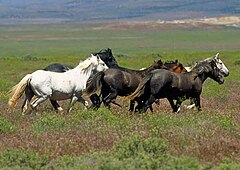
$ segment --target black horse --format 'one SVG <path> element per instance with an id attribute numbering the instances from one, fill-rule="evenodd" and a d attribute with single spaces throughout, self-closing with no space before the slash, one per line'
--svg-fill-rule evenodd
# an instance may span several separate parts
<path id="1" fill-rule="evenodd" d="M 189 98 L 193 99 L 196 106 L 199 111 L 201 110 L 200 97 L 202 90 L 202 86 L 205 80 L 209 77 L 211 78 L 220 84 L 224 83 L 224 79 L 220 71 L 221 70 L 217 67 L 217 63 L 214 60 L 210 62 L 203 62 L 199 64 L 191 71 L 187 73 L 176 74 L 176 73 L 161 69 L 151 71 L 148 75 L 146 75 L 139 85 L 135 92 L 129 98 L 134 101 L 138 101 L 139 104 L 138 109 L 144 112 L 149 108 L 156 99 L 167 98 L 173 110 L 173 112 L 177 112 L 181 104 L 184 100 Z M 176 100 L 176 103 L 173 101 Z"/>
<path id="2" fill-rule="evenodd" d="M 109 48 L 105 49 L 104 49 L 96 53 L 92 53 L 93 55 L 98 56 L 100 57 L 102 61 L 104 61 L 106 65 L 110 68 L 117 68 L 119 67 L 116 60 L 112 54 L 112 50 Z M 73 66 L 65 65 L 57 63 L 50 65 L 43 69 L 47 71 L 58 72 L 65 72 L 70 69 L 72 69 L 75 67 Z M 50 100 L 52 105 L 53 106 L 55 110 L 62 110 L 59 104 L 54 100 Z M 99 103 L 99 99 L 98 95 L 94 94 L 89 98 L 92 100 L 92 103 Z"/>
<path id="3" fill-rule="evenodd" d="M 113 68 L 118 67 L 117 61 L 116 60 L 112 54 L 112 50 L 109 48 L 105 49 L 104 49 L 96 53 L 91 53 L 96 56 L 97 54 L 101 59 L 101 60 L 105 62 L 105 63 L 109 68 Z M 72 69 L 76 66 L 65 65 L 57 63 L 56 63 L 48 65 L 46 68 L 43 69 L 47 71 L 58 72 L 64 72 L 70 69 Z"/>
<path id="4" fill-rule="evenodd" d="M 119 107 L 120 105 L 115 102 L 115 99 L 119 96 L 127 96 L 134 92 L 138 86 L 138 84 L 142 81 L 143 77 L 151 71 L 155 69 L 159 69 L 161 68 L 168 69 L 172 71 L 180 71 L 184 70 L 184 67 L 176 61 L 174 62 L 168 62 L 165 64 L 169 67 L 167 67 L 163 64 L 161 60 L 157 60 L 159 61 L 155 62 L 149 67 L 145 69 L 141 70 L 135 70 L 119 67 L 116 69 L 109 69 L 103 72 L 100 72 L 95 75 L 90 82 L 85 90 L 83 95 L 88 96 L 95 92 L 99 89 L 101 88 L 102 101 L 104 105 L 109 107 L 111 102 L 112 103 L 117 104 Z M 134 101 L 130 101 L 130 111 L 134 111 Z M 100 107 L 101 102 L 97 106 L 95 105 L 96 108 Z"/>

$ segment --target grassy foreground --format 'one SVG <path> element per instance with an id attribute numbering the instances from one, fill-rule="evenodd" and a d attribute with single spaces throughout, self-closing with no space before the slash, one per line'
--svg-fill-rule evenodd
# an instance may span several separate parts
<path id="1" fill-rule="evenodd" d="M 240 74 L 239 70 L 240 60 L 239 46 L 240 42 L 240 30 L 236 29 L 184 29 L 157 30 L 153 29 L 145 30 L 113 30 L 99 29 L 101 26 L 77 25 L 43 25 L 39 26 L 22 26 L 0 27 L 0 82 L 0 169 L 240 169 L 240 94 L 239 90 L 240 84 Z M 177 59 L 185 65 L 204 59 L 219 52 L 221 58 L 230 70 L 230 74 L 223 85 L 219 85 L 212 80 L 206 80 L 202 95 L 203 112 L 189 111 L 183 108 L 180 114 L 172 113 L 168 102 L 162 99 L 160 106 L 154 105 L 155 113 L 147 113 L 139 115 L 128 112 L 129 102 L 124 98 L 119 98 L 117 102 L 123 105 L 120 109 L 114 105 L 111 110 L 101 107 L 98 111 L 84 110 L 81 104 L 77 103 L 70 114 L 60 114 L 53 111 L 49 102 L 45 102 L 39 109 L 41 114 L 37 116 L 33 115 L 21 116 L 20 111 L 21 100 L 14 110 L 8 108 L 7 103 L 8 97 L 6 92 L 26 74 L 45 67 L 49 64 L 57 62 L 72 65 L 77 65 L 79 61 L 88 57 L 91 52 L 95 52 L 111 46 L 114 55 L 121 66 L 138 69 L 150 65 L 155 60 L 160 58 L 164 61 Z M 66 109 L 67 101 L 61 101 L 61 105 Z"/>

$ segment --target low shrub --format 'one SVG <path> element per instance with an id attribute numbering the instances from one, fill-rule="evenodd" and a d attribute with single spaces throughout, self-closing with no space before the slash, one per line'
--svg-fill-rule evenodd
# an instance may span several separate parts
<path id="1" fill-rule="evenodd" d="M 1 118 L 0 121 L 0 133 L 12 133 L 16 131 L 17 130 L 17 126 L 16 128 L 12 123 L 7 120 L 3 118 Z"/>
<path id="2" fill-rule="evenodd" d="M 137 135 L 133 135 L 132 137 L 121 140 L 120 142 L 116 144 L 113 151 L 115 156 L 116 157 L 121 160 L 122 159 L 124 159 L 132 157 L 136 157 L 140 155 L 145 155 L 145 154 L 149 155 L 154 158 L 156 158 L 162 156 L 166 154 L 167 146 L 167 145 L 162 139 L 156 138 L 151 138 L 144 139 L 141 137 Z"/>
<path id="3" fill-rule="evenodd" d="M 1 152 L 0 153 L 0 168 L 2 169 L 4 168 L 11 167 L 11 169 L 40 169 L 45 166 L 49 163 L 49 160 L 47 156 L 42 155 L 38 155 L 31 151 L 7 149 Z"/>
<path id="4" fill-rule="evenodd" d="M 235 163 L 235 162 L 229 159 L 223 159 L 221 163 L 217 166 L 212 169 L 215 170 L 235 170 L 240 169 L 240 164 L 239 163 Z"/>
<path id="5" fill-rule="evenodd" d="M 31 130 L 34 132 L 38 132 L 55 131 L 62 131 L 66 130 L 68 126 L 67 125 L 65 118 L 61 116 L 51 115 L 48 114 L 43 116 L 33 124 Z"/>

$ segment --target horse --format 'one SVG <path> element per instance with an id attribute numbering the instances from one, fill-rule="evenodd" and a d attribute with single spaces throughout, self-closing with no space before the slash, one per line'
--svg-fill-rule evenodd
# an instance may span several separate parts
<path id="1" fill-rule="evenodd" d="M 101 88 L 102 101 L 104 105 L 110 107 L 110 103 L 117 104 L 115 105 L 121 106 L 115 102 L 115 99 L 119 96 L 127 96 L 134 92 L 144 76 L 149 72 L 155 69 L 163 68 L 166 69 L 171 69 L 177 65 L 183 69 L 185 68 L 183 67 L 181 63 L 180 65 L 177 60 L 174 62 L 168 62 L 167 66 L 172 68 L 167 68 L 162 62 L 161 60 L 157 60 L 159 61 L 155 62 L 149 67 L 142 70 L 134 70 L 126 68 L 119 67 L 116 69 L 111 69 L 111 68 L 103 72 L 99 72 L 94 76 L 85 90 L 83 95 L 88 96 L 97 91 Z M 134 109 L 134 101 L 130 101 L 130 106 L 129 111 L 133 111 Z M 96 108 L 100 107 L 101 102 L 99 102 L 98 105 L 93 106 Z"/>
<path id="2" fill-rule="evenodd" d="M 38 105 L 48 99 L 57 100 L 62 100 L 71 99 L 67 110 L 69 113 L 72 109 L 72 107 L 76 101 L 80 101 L 85 105 L 89 104 L 82 98 L 82 92 L 86 87 L 86 83 L 89 78 L 93 73 L 95 71 L 99 72 L 108 69 L 105 63 L 97 56 L 92 55 L 82 62 L 80 62 L 78 66 L 63 73 L 53 72 L 42 70 L 37 70 L 31 74 L 27 74 L 21 81 L 10 90 L 11 94 L 8 103 L 10 107 L 14 107 L 24 92 L 25 92 L 25 98 L 22 107 L 22 115 L 26 112 L 28 108 L 27 107 L 29 103 L 34 111 Z M 35 94 L 36 98 L 31 103 L 31 99 Z"/>
<path id="3" fill-rule="evenodd" d="M 187 70 L 183 65 L 183 64 L 178 62 L 178 60 L 174 60 L 176 61 L 166 61 L 164 64 L 164 65 L 167 69 L 167 70 L 177 73 L 183 73 L 187 72 Z"/>
<path id="4" fill-rule="evenodd" d="M 113 68 L 118 66 L 117 62 L 113 55 L 112 54 L 112 50 L 109 48 L 105 49 L 103 49 L 98 52 L 94 53 L 92 53 L 92 55 L 97 56 L 99 56 L 104 63 L 105 61 L 105 63 L 109 68 Z M 55 64 L 51 64 L 44 68 L 43 70 L 47 71 L 58 72 L 65 72 L 69 70 L 74 68 L 75 66 L 61 64 L 59 63 L 53 63 Z"/>
<path id="5" fill-rule="evenodd" d="M 199 112 L 201 110 L 200 97 L 202 90 L 202 86 L 205 80 L 209 77 L 214 80 L 220 84 L 224 84 L 224 77 L 222 73 L 228 75 L 227 70 L 222 70 L 216 59 L 211 61 L 204 61 L 197 64 L 190 72 L 178 74 L 167 70 L 159 69 L 154 70 L 150 72 L 143 79 L 140 83 L 137 89 L 129 96 L 130 100 L 137 101 L 139 104 L 138 109 L 144 113 L 152 104 L 156 99 L 167 98 L 172 108 L 173 112 L 177 112 L 182 102 L 186 99 L 192 98 Z M 173 100 L 177 100 L 175 105 Z"/>
<path id="6" fill-rule="evenodd" d="M 225 77 L 227 77 L 229 75 L 229 71 L 228 69 L 219 57 L 219 53 L 218 52 L 215 56 L 206 58 L 207 59 L 205 59 L 194 63 L 190 66 L 184 68 L 189 72 L 193 69 L 199 64 L 203 62 L 210 62 L 214 60 L 215 60 L 215 62 L 217 66 L 220 70 L 220 73 Z M 190 104 L 191 105 L 187 106 L 187 109 L 193 109 L 195 106 L 194 102 L 191 99 Z M 179 110 L 180 112 L 180 107 Z"/>
<path id="7" fill-rule="evenodd" d="M 114 68 L 118 67 L 117 61 L 116 60 L 112 54 L 112 50 L 109 48 L 105 49 L 103 49 L 96 53 L 91 53 L 95 56 L 99 56 L 102 61 L 110 68 Z M 47 71 L 58 72 L 62 73 L 74 68 L 76 66 L 65 65 L 57 63 L 53 63 L 55 64 L 51 64 L 44 68 L 43 70 Z M 55 110 L 61 111 L 63 110 L 59 104 L 58 104 L 56 100 L 49 99 L 52 105 Z M 98 96 L 95 94 L 93 94 L 90 98 L 93 103 L 96 103 L 95 99 L 96 100 L 98 100 Z"/>

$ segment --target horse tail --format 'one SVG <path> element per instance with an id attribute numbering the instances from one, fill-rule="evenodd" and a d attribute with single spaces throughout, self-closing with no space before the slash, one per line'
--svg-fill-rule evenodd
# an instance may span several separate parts
<path id="1" fill-rule="evenodd" d="M 105 75 L 103 71 L 96 73 L 92 79 L 91 79 L 83 93 L 83 96 L 89 96 L 96 92 L 98 89 L 102 87 L 102 81 L 101 81 L 104 75 Z"/>
<path id="2" fill-rule="evenodd" d="M 8 105 L 11 107 L 14 107 L 17 103 L 17 102 L 20 98 L 24 92 L 31 79 L 31 74 L 27 74 L 17 85 L 13 86 L 9 92 L 10 97 L 11 96 L 8 101 Z"/>
<path id="3" fill-rule="evenodd" d="M 129 97 L 130 100 L 134 100 L 135 98 L 139 97 L 144 93 L 145 89 L 145 88 L 147 84 L 151 79 L 153 75 L 154 74 L 151 73 L 147 74 L 139 84 L 137 88 Z"/>

